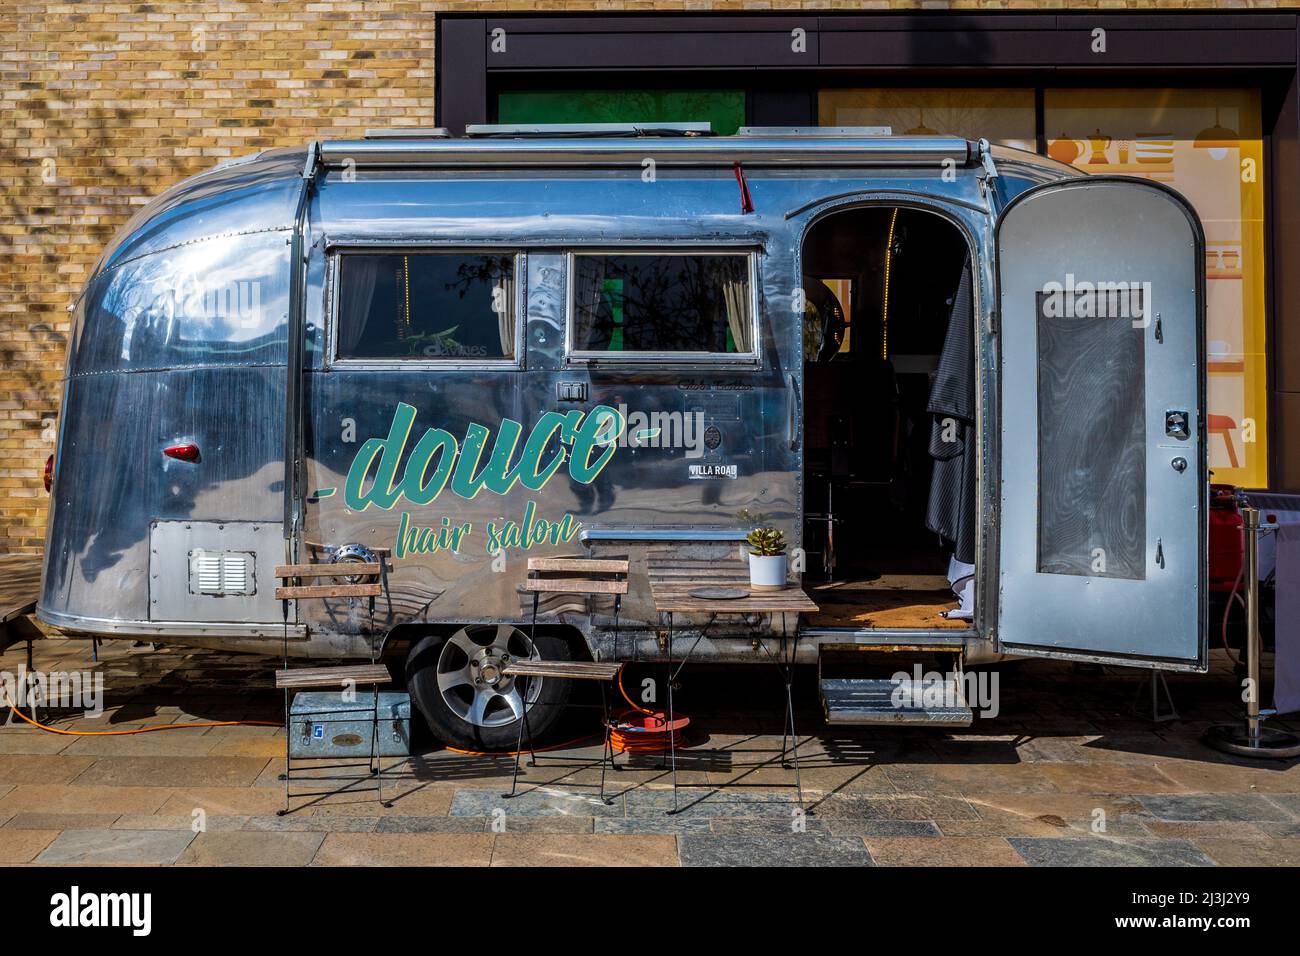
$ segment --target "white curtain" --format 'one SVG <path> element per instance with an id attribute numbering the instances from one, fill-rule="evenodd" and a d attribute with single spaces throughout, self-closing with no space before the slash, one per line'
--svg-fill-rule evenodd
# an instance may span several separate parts
<path id="1" fill-rule="evenodd" d="M 504 357 L 513 358 L 515 341 L 514 336 L 514 283 L 513 278 L 503 275 L 498 284 L 501 290 L 501 309 L 497 312 L 498 322 L 498 329 L 501 351 Z"/>
<path id="2" fill-rule="evenodd" d="M 747 282 L 742 279 L 724 280 L 723 287 L 724 300 L 727 313 L 727 322 L 738 353 L 747 353 L 753 351 L 752 334 L 752 323 L 750 315 Z"/>
<path id="3" fill-rule="evenodd" d="M 349 357 L 353 354 L 365 331 L 381 267 L 388 257 L 382 256 L 353 255 L 340 258 L 340 284 L 337 354 L 341 357 Z"/>

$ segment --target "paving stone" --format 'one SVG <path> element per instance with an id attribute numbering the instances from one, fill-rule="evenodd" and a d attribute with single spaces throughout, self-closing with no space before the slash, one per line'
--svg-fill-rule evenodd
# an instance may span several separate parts
<path id="1" fill-rule="evenodd" d="M 1195 841 L 1197 846 L 1216 863 L 1223 866 L 1250 867 L 1259 866 L 1282 867 L 1300 867 L 1300 838 L 1248 840 L 1201 838 Z"/>
<path id="2" fill-rule="evenodd" d="M 936 837 L 941 835 L 941 828 L 936 822 L 927 820 L 901 820 L 879 819 L 864 820 L 860 819 L 834 817 L 828 819 L 814 818 L 833 835 L 839 836 L 880 837 Z"/>
<path id="3" fill-rule="evenodd" d="M 1008 842 L 1030 865 L 1041 866 L 1212 866 L 1214 862 L 1192 843 L 1185 840 L 1176 840 L 1056 839 L 1009 837 Z"/>
<path id="4" fill-rule="evenodd" d="M 1300 838 L 1300 821 L 1286 821 L 1282 822 L 1261 821 L 1250 824 L 1258 829 L 1266 836 L 1274 838 L 1290 838 L 1295 837 Z"/>
<path id="5" fill-rule="evenodd" d="M 559 866 L 679 866 L 676 838 L 672 836 L 640 835 L 575 835 L 507 833 L 497 835 L 492 854 L 492 866 L 554 867 Z"/>
<path id="6" fill-rule="evenodd" d="M 0 864 L 17 864 L 30 862 L 50 844 L 61 832 L 56 829 L 33 829 L 0 829 Z"/>
<path id="7" fill-rule="evenodd" d="M 72 813 L 94 812 L 101 813 L 151 813 L 156 812 L 171 793 L 166 789 L 154 786 L 95 786 L 78 783 L 71 785 L 30 784 L 16 786 L 0 800 L 0 811 Z"/>
<path id="8" fill-rule="evenodd" d="M 41 732 L 28 728 L 25 732 L 17 728 L 11 728 L 18 732 L 8 733 L 0 733 L 0 754 L 51 754 L 63 752 L 72 744 L 75 738 Z"/>
<path id="9" fill-rule="evenodd" d="M 1268 801 L 1284 809 L 1296 820 L 1300 821 L 1300 795 L 1296 794 L 1271 794 L 1267 796 Z"/>
<path id="10" fill-rule="evenodd" d="M 379 832 L 404 833 L 479 833 L 488 832 L 488 821 L 482 818 L 470 817 L 399 815 L 392 815 L 377 819 L 377 825 L 375 829 Z M 578 823 L 585 822 L 590 831 L 590 821 L 585 818 L 560 818 L 570 819 Z M 318 818 L 328 826 L 333 822 L 333 818 Z M 517 822 L 523 822 L 521 817 Z"/>
<path id="11" fill-rule="evenodd" d="M 79 784 L 109 786 L 138 784 L 169 787 L 219 787 L 248 786 L 256 780 L 266 763 L 262 758 L 219 757 L 206 756 L 156 756 L 102 757 L 97 760 L 76 779 Z"/>
<path id="12" fill-rule="evenodd" d="M 216 739 L 205 736 L 203 729 L 178 728 L 178 729 L 120 736 L 86 736 L 75 738 L 64 753 L 82 756 L 103 757 L 174 756 L 200 756 L 210 753 L 217 744 Z M 92 729 L 117 730 L 117 726 L 98 727 Z"/>
<path id="13" fill-rule="evenodd" d="M 819 833 L 779 835 L 717 834 L 684 834 L 677 837 L 682 866 L 874 866 L 872 858 L 861 838 L 833 836 Z"/>
<path id="14" fill-rule="evenodd" d="M 596 818 L 594 822 L 594 832 L 600 834 L 662 834 L 673 835 L 683 833 L 711 833 L 714 818 L 703 815 L 690 816 L 659 814 L 643 814 L 638 816 L 624 817 Z"/>
<path id="15" fill-rule="evenodd" d="M 639 789 L 630 791 L 623 796 L 628 816 L 665 814 L 678 808 L 673 815 L 682 817 L 703 816 L 775 816 L 789 820 L 799 808 L 797 795 L 790 791 L 757 791 L 734 789 L 721 790 L 691 787 L 679 789 L 675 800 L 671 789 Z"/>
<path id="16" fill-rule="evenodd" d="M 779 816 L 761 817 L 712 816 L 709 820 L 711 832 L 718 834 L 741 833 L 766 834 L 780 835 L 796 832 L 796 823 L 806 833 L 831 833 L 830 828 L 827 822 L 818 817 L 806 813 L 800 818 L 792 817 L 787 819 Z M 858 835 L 841 833 L 836 835 Z"/>
<path id="17" fill-rule="evenodd" d="M 174 863 L 196 835 L 191 832 L 172 830 L 71 830 L 62 832 L 35 860 L 41 864 L 146 864 L 161 865 Z"/>
<path id="18" fill-rule="evenodd" d="M 1291 819 L 1286 810 L 1262 796 L 1253 794 L 1220 794 L 1212 795 L 1140 796 L 1141 804 L 1156 818 L 1164 820 L 1195 821 L 1284 821 Z"/>
<path id="19" fill-rule="evenodd" d="M 1289 766 L 1287 762 L 1248 762 L 1245 757 L 1239 763 L 1223 762 L 1216 753 L 1212 759 L 1160 760 L 1158 766 L 1163 774 L 1181 785 L 1180 792 L 1229 793 L 1300 794 L 1300 763 Z"/>
<path id="20" fill-rule="evenodd" d="M 250 787 L 200 787 L 173 790 L 158 812 L 163 814 L 180 815 L 191 815 L 195 809 L 203 809 L 209 816 L 218 815 L 247 816 L 272 814 L 283 807 L 283 794 Z"/>
<path id="21" fill-rule="evenodd" d="M 994 834 L 1036 836 L 1063 836 L 1066 829 L 1083 829 L 1091 833 L 1094 825 L 1103 824 L 1110 836 L 1146 836 L 1143 823 L 1154 818 L 1134 796 L 1095 794 L 1061 794 L 1053 795 L 1039 794 L 991 794 L 973 795 L 968 798 L 970 805 L 977 811 L 981 822 L 994 825 L 983 829 L 973 825 L 963 828 L 958 822 L 951 825 L 946 821 L 939 821 L 941 830 L 950 835 L 978 835 L 982 832 Z M 1044 825 L 1051 830 L 1039 830 Z"/>
<path id="22" fill-rule="evenodd" d="M 274 815 L 257 815 L 248 817 L 242 829 L 250 830 L 282 832 L 371 832 L 378 828 L 381 818 L 376 816 L 346 816 L 342 815 L 312 816 L 297 812 L 282 816 Z"/>
<path id="23" fill-rule="evenodd" d="M 208 866 L 304 866 L 311 862 L 327 834 L 316 832 L 293 832 L 209 831 L 198 835 L 179 858 L 178 863 Z"/>
<path id="24" fill-rule="evenodd" d="M 283 738 L 264 736 L 253 736 L 243 737 L 230 736 L 216 740 L 209 752 L 214 756 L 228 756 L 273 758 L 282 757 L 285 751 L 285 744 Z"/>
<path id="25" fill-rule="evenodd" d="M 1152 836 L 1166 839 L 1170 838 L 1190 840 L 1198 844 L 1207 839 L 1246 841 L 1258 841 L 1273 836 L 1295 835 L 1300 837 L 1300 829 L 1294 834 L 1270 833 L 1264 828 L 1272 826 L 1285 827 L 1289 825 L 1238 821 L 1178 821 L 1150 820 L 1143 822 L 1143 828 Z"/>
<path id="26" fill-rule="evenodd" d="M 899 793 L 945 793 L 956 794 L 994 792 L 1055 792 L 1057 788 L 1041 766 L 1029 763 L 1005 764 L 970 764 L 910 766 L 903 767 L 885 766 L 884 771 Z"/>
<path id="27" fill-rule="evenodd" d="M 513 798 L 504 797 L 505 789 L 461 789 L 454 792 L 449 813 L 453 816 L 491 817 L 495 811 L 504 812 L 508 818 L 515 816 L 552 816 L 605 817 L 623 815 L 622 801 L 617 797 L 612 797 L 613 805 L 606 805 L 595 795 L 539 790 L 522 790 Z"/>
<path id="28" fill-rule="evenodd" d="M 0 778 L 10 785 L 29 784 L 65 784 L 70 782 L 94 763 L 94 758 L 51 754 L 27 754 L 23 755 L 0 755 Z"/>
<path id="29" fill-rule="evenodd" d="M 415 787 L 390 788 L 385 781 L 383 793 L 384 800 L 391 805 L 386 806 L 377 800 L 378 792 L 368 783 L 354 790 L 315 798 L 294 796 L 293 806 L 305 805 L 301 812 L 314 816 L 404 816 L 446 816 L 451 808 L 452 790 L 431 787 L 420 784 Z M 294 790 L 296 795 L 298 785 L 295 779 Z"/>
<path id="30" fill-rule="evenodd" d="M 112 829 L 136 830 L 147 829 L 189 830 L 194 832 L 196 818 L 190 815 L 136 814 L 124 814 L 112 823 Z M 241 829 L 249 818 L 242 816 L 207 815 L 203 820 L 203 827 L 209 832 Z"/>
<path id="31" fill-rule="evenodd" d="M 330 833 L 326 837 L 313 861 L 313 865 L 434 866 L 487 866 L 491 861 L 494 836 L 489 834 L 395 833 Z"/>
<path id="32" fill-rule="evenodd" d="M 595 832 L 594 824 L 596 820 L 613 821 L 620 819 L 616 817 L 600 818 L 573 816 L 533 816 L 516 814 L 494 820 L 490 819 L 484 820 L 484 827 L 489 832 L 498 833 L 523 833 L 556 834 L 591 833 Z"/>
<path id="33" fill-rule="evenodd" d="M 5 829 L 51 829 L 56 830 L 79 829 L 102 829 L 112 826 L 121 816 L 116 813 L 67 813 L 21 812 L 13 815 L 5 824 Z"/>
<path id="34" fill-rule="evenodd" d="M 939 866 L 980 867 L 1025 866 L 1025 861 L 1005 839 L 980 837 L 887 837 L 865 836 L 866 845 L 877 866 L 901 866 L 922 867 Z"/>
<path id="35" fill-rule="evenodd" d="M 880 796 L 834 795 L 814 805 L 812 810 L 817 816 L 825 819 L 844 818 L 867 820 L 893 820 L 936 821 L 948 819 L 977 819 L 978 815 L 969 802 L 962 796 L 901 794 L 893 796 Z"/>
<path id="36" fill-rule="evenodd" d="M 1041 765 L 1044 774 L 1057 790 L 1064 793 L 1105 794 L 1152 794 L 1185 792 L 1187 788 L 1162 774 L 1153 761 L 1147 765 L 1111 763 L 1096 763 L 1082 764 L 1058 763 Z"/>

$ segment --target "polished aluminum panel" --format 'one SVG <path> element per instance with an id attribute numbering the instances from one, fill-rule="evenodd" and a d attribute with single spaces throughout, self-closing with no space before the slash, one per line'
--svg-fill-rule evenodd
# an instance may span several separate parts
<path id="1" fill-rule="evenodd" d="M 149 572 L 150 600 L 149 619 L 157 621 L 272 623 L 282 620 L 281 602 L 275 599 L 274 569 L 284 556 L 280 522 L 245 522 L 172 520 L 152 522 L 150 537 Z M 217 559 L 219 571 L 214 582 L 204 577 L 205 559 Z M 231 575 L 232 565 L 242 569 L 238 575 Z"/>
<path id="2" fill-rule="evenodd" d="M 302 169 L 306 152 L 302 149 L 277 149 L 230 161 L 177 184 L 140 210 L 124 225 L 102 256 L 95 270 L 112 268 L 124 261 L 197 241 L 256 232 L 290 229 L 298 185 L 294 177 Z"/>

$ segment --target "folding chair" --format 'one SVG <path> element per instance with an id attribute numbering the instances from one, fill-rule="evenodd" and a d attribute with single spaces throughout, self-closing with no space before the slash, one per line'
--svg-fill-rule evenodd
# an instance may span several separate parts
<path id="1" fill-rule="evenodd" d="M 534 596 L 529 641 L 533 649 L 541 595 L 547 593 L 594 595 L 613 595 L 615 648 L 617 644 L 622 595 L 628 592 L 627 574 L 629 562 L 625 559 L 554 558 L 534 558 L 528 560 L 528 577 L 523 587 Z M 601 801 L 606 803 L 605 790 L 606 767 L 614 765 L 608 690 L 610 683 L 617 680 L 623 667 L 621 662 L 596 662 L 513 660 L 502 673 L 520 680 L 520 695 L 524 709 L 519 725 L 511 790 L 507 798 L 515 797 L 525 732 L 528 737 L 529 766 L 537 766 L 537 756 L 532 733 L 528 721 L 528 693 L 533 679 L 584 680 L 597 682 L 600 688 L 603 735 L 600 793 Z M 555 762 L 572 762 L 581 758 L 554 757 Z"/>

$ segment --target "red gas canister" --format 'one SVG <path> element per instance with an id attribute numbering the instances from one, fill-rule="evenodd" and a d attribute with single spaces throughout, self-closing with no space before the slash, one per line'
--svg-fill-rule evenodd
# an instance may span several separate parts
<path id="1" fill-rule="evenodd" d="M 1242 519 L 1237 509 L 1233 486 L 1220 484 L 1211 485 L 1208 537 L 1209 555 L 1209 584 L 1212 592 L 1231 592 L 1242 566 Z"/>

